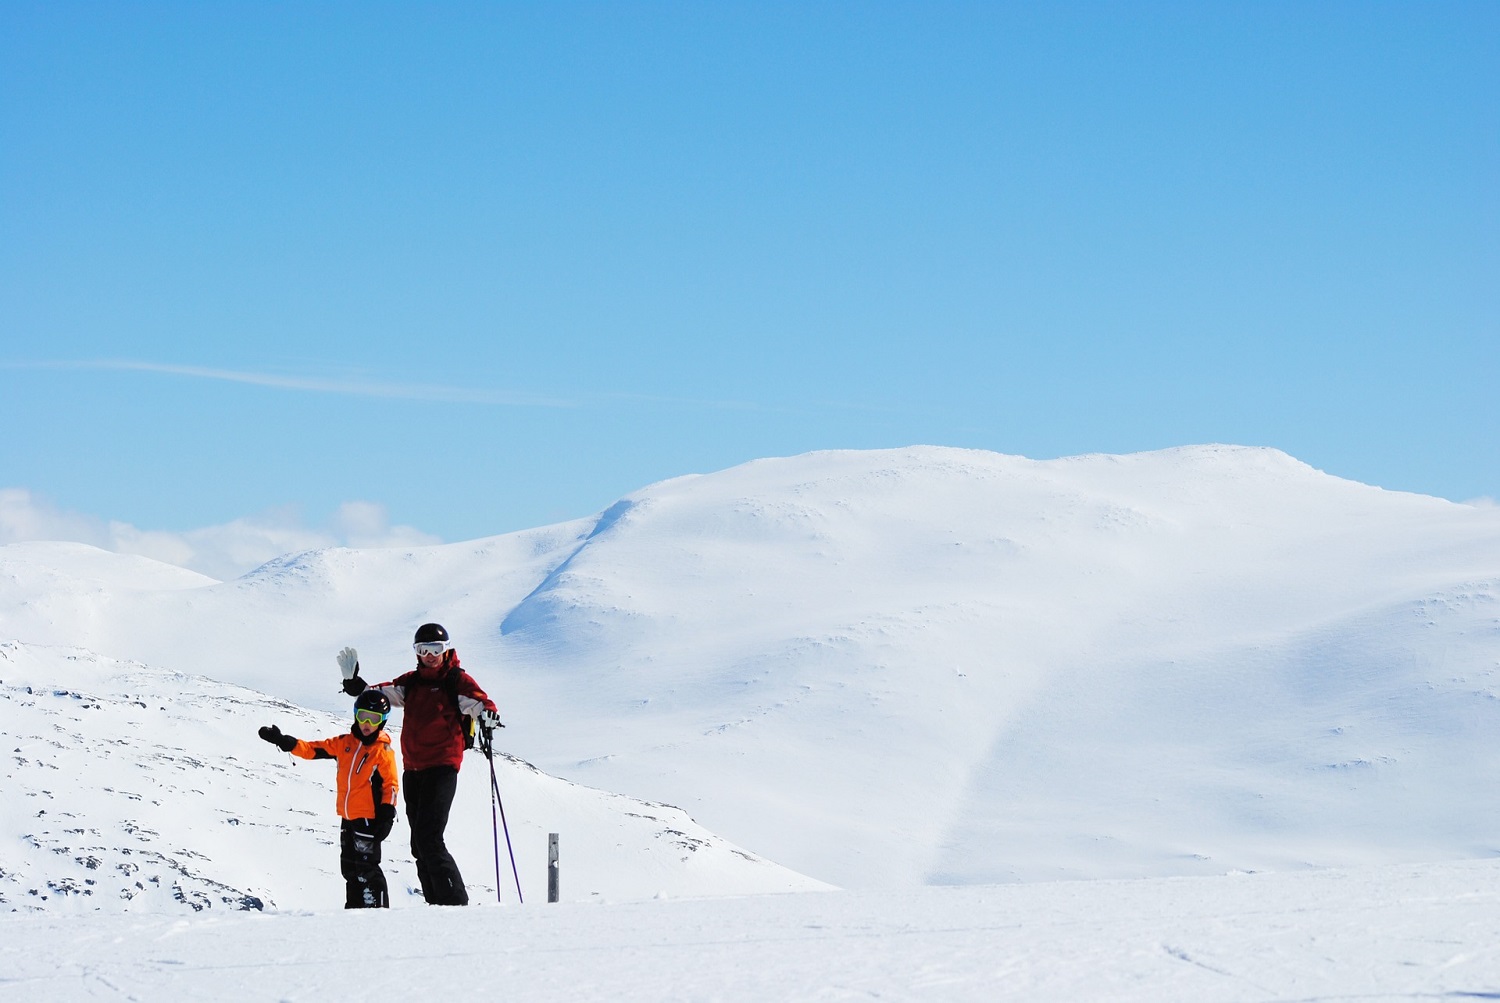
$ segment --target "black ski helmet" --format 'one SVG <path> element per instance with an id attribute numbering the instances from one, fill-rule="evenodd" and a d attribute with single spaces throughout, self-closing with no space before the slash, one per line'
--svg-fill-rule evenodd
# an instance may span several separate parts
<path id="1" fill-rule="evenodd" d="M 363 710 L 376 712 L 384 716 L 389 714 L 391 707 L 390 701 L 382 691 L 373 688 L 364 690 L 356 699 L 354 705 L 355 712 Z"/>
<path id="2" fill-rule="evenodd" d="M 450 639 L 448 632 L 441 624 L 433 623 L 428 623 L 420 626 L 416 631 L 413 643 L 436 642 L 448 643 Z"/>

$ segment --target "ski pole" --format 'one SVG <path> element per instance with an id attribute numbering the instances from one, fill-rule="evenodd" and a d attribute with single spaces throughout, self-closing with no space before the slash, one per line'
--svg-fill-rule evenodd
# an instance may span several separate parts
<path id="1" fill-rule="evenodd" d="M 519 902 L 525 904 L 514 854 L 513 846 L 509 833 L 502 799 L 500 795 L 493 759 L 492 731 L 482 728 L 484 751 L 489 762 L 492 794 L 492 830 L 495 809 L 498 805 L 501 828 L 504 832 Z M 497 899 L 499 895 L 499 871 L 498 840 L 497 836 L 495 846 Z"/>
<path id="2" fill-rule="evenodd" d="M 493 762 L 490 730 L 481 726 L 479 731 L 481 749 L 488 762 L 492 782 L 491 787 L 492 833 L 494 841 L 494 854 L 497 903 L 503 904 L 503 899 L 500 887 L 500 865 L 498 848 L 499 832 L 496 817 L 497 794 L 498 788 L 495 782 L 494 766 Z"/>
<path id="3" fill-rule="evenodd" d="M 498 849 L 498 827 L 496 823 L 496 787 L 494 783 L 494 767 L 490 752 L 488 741 L 486 740 L 484 751 L 488 760 L 492 781 L 492 834 L 494 841 L 494 856 L 497 903 L 504 904 L 500 888 L 500 865 Z"/>
<path id="4" fill-rule="evenodd" d="M 497 783 L 492 773 L 492 785 L 495 789 L 496 800 L 499 808 L 502 829 L 504 832 L 513 873 L 516 888 L 519 901 L 524 905 L 524 898 L 521 890 L 521 886 L 517 867 L 503 807 L 503 802 L 500 798 Z"/>

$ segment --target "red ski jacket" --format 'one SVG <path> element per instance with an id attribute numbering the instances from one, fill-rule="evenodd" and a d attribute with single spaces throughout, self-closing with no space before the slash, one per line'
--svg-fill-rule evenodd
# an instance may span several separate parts
<path id="1" fill-rule="evenodd" d="M 402 766 L 407 770 L 419 770 L 442 766 L 460 769 L 465 748 L 462 720 L 465 715 L 477 716 L 483 710 L 497 711 L 496 706 L 468 673 L 462 670 L 456 652 L 449 650 L 438 667 L 430 672 L 421 666 L 390 681 L 370 687 L 384 693 L 393 705 L 405 708 L 401 729 Z"/>

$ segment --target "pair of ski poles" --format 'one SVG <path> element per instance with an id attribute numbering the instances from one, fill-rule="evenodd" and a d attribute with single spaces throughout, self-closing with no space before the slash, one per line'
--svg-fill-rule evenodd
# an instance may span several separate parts
<path id="1" fill-rule="evenodd" d="M 494 834 L 495 858 L 495 870 L 497 903 L 502 901 L 500 889 L 500 861 L 498 845 L 500 832 L 503 828 L 519 902 L 524 903 L 519 876 L 498 785 L 493 756 L 492 730 L 480 723 L 479 728 L 480 747 L 489 764 L 492 800 L 492 830 Z M 496 808 L 500 824 L 496 825 Z"/>

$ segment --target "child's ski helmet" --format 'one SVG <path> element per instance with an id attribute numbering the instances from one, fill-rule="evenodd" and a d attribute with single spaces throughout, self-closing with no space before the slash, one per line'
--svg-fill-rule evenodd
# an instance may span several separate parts
<path id="1" fill-rule="evenodd" d="M 384 716 L 389 714 L 391 707 L 389 699 L 380 691 L 376 689 L 366 689 L 355 699 L 354 708 L 356 712 L 362 710 L 373 711 Z"/>

